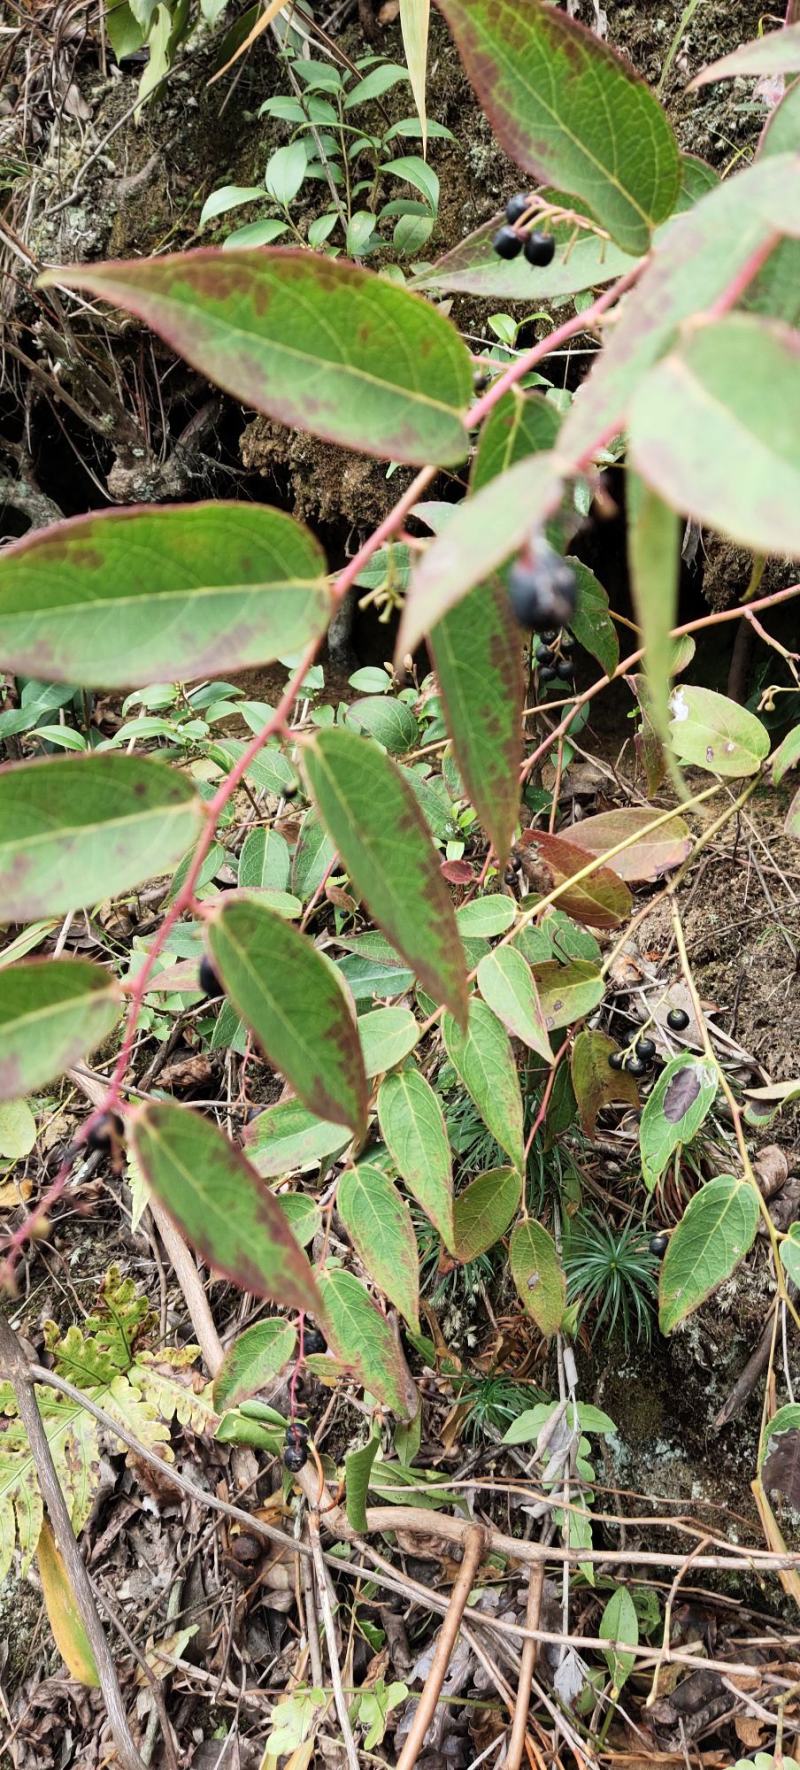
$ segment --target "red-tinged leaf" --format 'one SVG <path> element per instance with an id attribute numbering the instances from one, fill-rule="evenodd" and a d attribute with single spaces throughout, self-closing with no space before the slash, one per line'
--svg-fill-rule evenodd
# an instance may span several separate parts
<path id="1" fill-rule="evenodd" d="M 433 628 L 428 640 L 439 682 L 446 721 L 466 791 L 490 839 L 499 864 L 505 865 L 518 818 L 525 682 L 521 636 L 509 609 L 506 585 L 496 577 L 472 590 Z"/>
<path id="2" fill-rule="evenodd" d="M 576 960 L 564 965 L 553 962 L 548 962 L 532 967 L 546 1026 L 551 1032 L 570 1025 L 586 1016 L 604 999 L 605 987 L 601 974 L 596 966 L 585 960 Z"/>
<path id="3" fill-rule="evenodd" d="M 283 1073 L 309 1110 L 324 1120 L 343 1124 L 360 1136 L 366 1127 L 368 1089 L 354 1007 L 343 979 L 331 961 L 314 947 L 308 938 L 278 914 L 258 901 L 226 893 L 207 930 L 212 962 L 235 1009 L 251 1029 L 262 1049 Z"/>
<path id="4" fill-rule="evenodd" d="M 320 1280 L 329 1344 L 335 1357 L 353 1370 L 360 1384 L 400 1419 L 411 1419 L 417 1411 L 419 1399 L 403 1355 L 396 1330 L 372 1301 L 363 1285 L 350 1273 L 338 1269 L 324 1274 Z"/>
<path id="5" fill-rule="evenodd" d="M 372 914 L 437 1003 L 445 1003 L 462 1022 L 466 1017 L 466 966 L 450 896 L 415 795 L 395 763 L 375 744 L 342 727 L 320 731 L 302 746 L 302 767 L 311 793 L 357 892 L 366 900 Z"/>
<path id="6" fill-rule="evenodd" d="M 380 1130 L 398 1172 L 411 1193 L 436 1227 L 446 1247 L 454 1251 L 452 1164 L 447 1130 L 440 1102 L 430 1085 L 418 1070 L 410 1067 L 385 1077 L 378 1094 L 377 1108 Z"/>
<path id="7" fill-rule="evenodd" d="M 629 890 L 616 872 L 607 866 L 598 866 L 584 879 L 571 887 L 568 882 L 596 861 L 596 855 L 559 836 L 536 830 L 525 832 L 518 852 L 524 872 L 535 866 L 537 873 L 547 872 L 551 883 L 544 886 L 543 895 L 566 884 L 568 889 L 561 891 L 558 900 L 559 907 L 568 914 L 592 927 L 616 928 L 630 912 L 632 899 Z"/>
<path id="8" fill-rule="evenodd" d="M 691 91 L 709 83 L 724 79 L 750 75 L 760 77 L 778 74 L 788 74 L 800 71 L 800 22 L 768 33 L 740 46 L 733 51 L 703 68 L 692 80 L 687 89 Z"/>
<path id="9" fill-rule="evenodd" d="M 634 1077 L 624 1071 L 612 1070 L 608 1059 L 617 1049 L 615 1042 L 599 1030 L 584 1030 L 578 1034 L 572 1049 L 570 1064 L 573 1089 L 578 1106 L 582 1128 L 587 1137 L 594 1138 L 598 1114 L 602 1108 L 614 1104 L 628 1105 L 636 1109 L 639 1103 L 637 1085 Z"/>
<path id="10" fill-rule="evenodd" d="M 261 505 L 219 502 L 154 509 L 115 510 L 73 518 L 30 534 L 0 554 L 0 656 L 7 668 L 42 679 L 110 688 L 161 680 L 184 680 L 265 663 L 300 651 L 326 628 L 331 610 L 324 555 L 315 539 L 288 515 Z"/>
<path id="11" fill-rule="evenodd" d="M 566 1281 L 554 1241 L 546 1229 L 537 1222 L 531 1220 L 517 1224 L 512 1235 L 510 1249 L 510 1264 L 515 1285 L 526 1312 L 532 1317 L 544 1337 L 552 1337 L 560 1327 L 566 1305 Z"/>
<path id="12" fill-rule="evenodd" d="M 521 1176 L 518 1169 L 510 1167 L 492 1169 L 476 1177 L 459 1196 L 455 1203 L 455 1242 L 457 1259 L 467 1264 L 492 1247 L 506 1232 L 519 1207 L 521 1192 Z"/>
<path id="13" fill-rule="evenodd" d="M 148 1184 L 190 1244 L 212 1270 L 222 1273 L 243 1291 L 276 1302 L 285 1308 L 307 1311 L 320 1320 L 324 1310 L 309 1262 L 291 1232 L 277 1199 L 255 1171 L 212 1122 L 195 1111 L 173 1104 L 152 1104 L 137 1115 L 131 1126 L 132 1148 Z"/>
<path id="14" fill-rule="evenodd" d="M 501 9 L 490 0 L 438 0 L 455 38 L 468 76 L 505 151 L 528 172 L 591 205 L 594 216 L 623 250 L 637 255 L 648 250 L 652 228 L 672 213 L 680 190 L 681 170 L 676 140 L 663 108 L 626 63 L 594 34 L 554 8 L 527 0 L 505 0 Z"/>
<path id="15" fill-rule="evenodd" d="M 462 861 L 446 861 L 441 864 L 440 872 L 446 880 L 453 885 L 462 886 L 468 885 L 474 877 L 474 871 L 469 863 Z"/>
<path id="16" fill-rule="evenodd" d="M 683 819 L 678 816 L 648 835 L 642 834 L 642 838 L 615 856 L 612 864 L 614 873 L 628 883 L 655 881 L 682 864 L 691 850 L 691 835 Z M 644 832 L 661 814 L 656 807 L 626 807 L 584 819 L 574 827 L 581 849 L 601 857 L 610 849 L 633 836 L 639 831 Z"/>
<path id="17" fill-rule="evenodd" d="M 545 452 L 522 459 L 461 504 L 441 534 L 430 544 L 414 574 L 401 619 L 395 655 L 401 661 L 478 584 L 483 583 L 521 547 L 527 535 L 558 507 L 561 497 L 561 483 L 553 455 Z"/>
<path id="18" fill-rule="evenodd" d="M 285 424 L 372 455 L 415 463 L 458 464 L 469 451 L 463 418 L 472 394 L 470 354 L 452 324 L 427 301 L 347 261 L 289 248 L 219 251 L 213 248 L 130 261 L 56 267 L 45 274 L 41 283 L 86 290 L 141 318 L 191 365 L 236 398 Z"/>
<path id="19" fill-rule="evenodd" d="M 369 1276 L 403 1315 L 415 1332 L 419 1333 L 419 1257 L 415 1230 L 408 1206 L 389 1177 L 376 1167 L 363 1163 L 346 1171 L 339 1179 L 336 1198 L 337 1211 Z"/>

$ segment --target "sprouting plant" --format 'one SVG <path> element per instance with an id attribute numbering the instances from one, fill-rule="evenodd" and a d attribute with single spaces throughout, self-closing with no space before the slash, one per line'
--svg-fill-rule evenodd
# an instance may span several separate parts
<path id="1" fill-rule="evenodd" d="M 442 1247 L 438 1234 L 426 1216 L 412 1205 L 412 1214 L 419 1252 L 420 1290 L 428 1297 L 435 1308 L 448 1304 L 453 1305 L 467 1304 L 493 1277 L 494 1266 L 491 1254 L 482 1254 L 472 1261 L 457 1265 L 445 1273 L 439 1270 Z"/>
<path id="2" fill-rule="evenodd" d="M 397 143 L 422 136 L 419 117 L 407 116 L 392 123 L 381 100 L 397 84 L 410 79 L 406 68 L 373 55 L 358 58 L 354 71 L 325 62 L 286 55 L 287 76 L 293 91 L 266 99 L 258 112 L 291 126 L 290 140 L 269 155 L 262 186 L 222 186 L 210 194 L 201 211 L 200 225 L 243 206 L 267 199 L 274 212 L 236 229 L 224 243 L 231 248 L 272 244 L 289 233 L 304 245 L 361 260 L 389 241 L 380 230 L 380 222 L 392 222 L 391 244 L 396 254 L 413 257 L 429 240 L 438 214 L 439 178 L 426 159 L 414 154 L 396 156 Z M 315 180 L 326 189 L 326 205 L 302 234 L 291 209 L 306 182 Z M 383 196 L 386 179 L 412 189 L 413 194 Z M 450 130 L 427 118 L 427 136 L 452 138 Z"/>
<path id="3" fill-rule="evenodd" d="M 606 1223 L 596 1215 L 587 1213 L 573 1220 L 565 1236 L 564 1259 L 569 1303 L 577 1306 L 579 1321 L 594 1313 L 593 1338 L 603 1325 L 609 1336 L 620 1322 L 626 1347 L 635 1339 L 650 1340 L 652 1329 L 652 1305 L 657 1293 L 658 1258 L 650 1251 L 647 1234 L 632 1220 L 620 1227 Z"/>
<path id="4" fill-rule="evenodd" d="M 474 1442 L 506 1432 L 512 1421 L 528 1408 L 545 1399 L 543 1392 L 531 1383 L 517 1380 L 501 1372 L 492 1372 L 485 1376 L 468 1374 L 454 1380 L 459 1405 L 468 1408 L 462 1435 L 465 1441 Z"/>

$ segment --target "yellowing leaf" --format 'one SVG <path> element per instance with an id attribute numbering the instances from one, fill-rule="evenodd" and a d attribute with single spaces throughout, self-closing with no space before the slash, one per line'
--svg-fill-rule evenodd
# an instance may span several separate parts
<path id="1" fill-rule="evenodd" d="M 100 1679 L 95 1659 L 67 1573 L 65 1565 L 48 1522 L 43 1519 L 37 1550 L 37 1559 L 48 1617 L 55 1642 L 72 1677 L 85 1686 L 93 1688 L 99 1687 Z"/>

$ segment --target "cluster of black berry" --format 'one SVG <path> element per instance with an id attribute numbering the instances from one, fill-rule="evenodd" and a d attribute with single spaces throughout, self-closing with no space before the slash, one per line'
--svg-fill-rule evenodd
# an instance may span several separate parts
<path id="1" fill-rule="evenodd" d="M 574 645 L 573 637 L 565 630 L 546 629 L 541 634 L 542 643 L 538 649 L 535 660 L 540 684 L 544 684 L 557 679 L 568 682 L 574 677 L 574 661 L 570 654 Z"/>
<path id="2" fill-rule="evenodd" d="M 283 1455 L 284 1466 L 292 1473 L 297 1473 L 303 1468 L 308 1458 L 308 1443 L 309 1433 L 308 1429 L 302 1422 L 294 1421 L 288 1425 L 285 1436 Z"/>
<path id="3" fill-rule="evenodd" d="M 616 1071 L 623 1071 L 638 1078 L 643 1076 L 654 1068 L 656 1057 L 656 1044 L 648 1035 L 638 1038 L 632 1050 L 611 1052 L 609 1056 L 609 1066 Z M 666 1020 L 667 1027 L 674 1032 L 684 1032 L 689 1025 L 689 1016 L 684 1010 L 675 1008 L 669 1011 Z"/>
<path id="4" fill-rule="evenodd" d="M 544 268 L 550 264 L 555 254 L 556 244 L 553 236 L 536 229 L 526 232 L 517 230 L 517 225 L 532 207 L 531 196 L 520 193 L 511 198 L 506 207 L 506 222 L 495 235 L 492 242 L 494 251 L 503 259 L 510 260 L 523 253 L 527 261 L 535 267 Z"/>

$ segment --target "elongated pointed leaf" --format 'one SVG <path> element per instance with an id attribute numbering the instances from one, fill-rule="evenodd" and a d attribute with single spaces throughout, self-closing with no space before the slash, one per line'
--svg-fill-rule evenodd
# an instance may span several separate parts
<path id="1" fill-rule="evenodd" d="M 354 1451 L 348 1452 L 345 1461 L 345 1473 L 346 1491 L 345 1502 L 348 1521 L 352 1529 L 359 1533 L 366 1533 L 368 1526 L 366 1507 L 371 1470 L 380 1446 L 380 1434 L 376 1433 L 366 1444 Z"/>
<path id="2" fill-rule="evenodd" d="M 559 506 L 561 485 L 554 456 L 545 452 L 520 461 L 463 502 L 440 536 L 430 544 L 412 578 L 411 591 L 405 603 L 396 645 L 396 657 L 400 659 L 413 650 L 429 632 L 473 587 L 487 579 L 519 549 L 528 534 Z"/>
<path id="3" fill-rule="evenodd" d="M 648 716 L 662 745 L 668 745 L 668 699 L 673 650 L 671 631 L 676 619 L 680 568 L 678 523 L 675 512 L 632 472 L 629 476 L 628 506 L 628 552 L 633 600 L 645 652 Z"/>
<path id="4" fill-rule="evenodd" d="M 657 880 L 681 864 L 691 851 L 691 839 L 687 824 L 678 816 L 649 835 L 646 829 L 661 815 L 656 807 L 630 807 L 587 817 L 574 827 L 581 849 L 599 856 L 640 830 L 642 839 L 613 857 L 613 871 L 628 883 Z"/>
<path id="5" fill-rule="evenodd" d="M 624 1585 L 619 1585 L 605 1606 L 599 1625 L 599 1633 L 602 1638 L 613 1644 L 604 1654 L 615 1693 L 619 1693 L 633 1670 L 636 1662 L 635 1654 L 625 1651 L 625 1647 L 634 1647 L 638 1644 L 639 1632 L 636 1610 L 630 1593 Z"/>
<path id="6" fill-rule="evenodd" d="M 36 1554 L 48 1618 L 55 1642 L 72 1678 L 86 1687 L 99 1688 L 100 1678 L 94 1655 L 67 1571 L 49 1523 L 43 1519 Z"/>
<path id="7" fill-rule="evenodd" d="M 455 1204 L 455 1238 L 457 1258 L 463 1263 L 470 1262 L 492 1247 L 505 1233 L 518 1209 L 521 1195 L 521 1176 L 517 1168 L 509 1167 L 490 1170 L 476 1177 L 457 1198 Z"/>
<path id="8" fill-rule="evenodd" d="M 365 1128 L 368 1092 L 353 1003 L 336 967 L 301 933 L 266 905 L 226 894 L 222 907 L 209 924 L 208 936 L 212 962 L 238 1014 L 246 1021 L 267 1056 L 282 1071 L 309 1110 L 325 1120 L 343 1124 L 360 1136 Z"/>
<path id="9" fill-rule="evenodd" d="M 525 1309 L 545 1337 L 550 1337 L 558 1331 L 566 1308 L 566 1281 L 554 1241 L 546 1229 L 537 1222 L 530 1220 L 516 1226 L 511 1238 L 510 1263 L 514 1282 Z"/>
<path id="10" fill-rule="evenodd" d="M 122 1012 L 122 1000 L 115 977 L 89 961 L 70 959 L 35 960 L 0 969 L 0 1100 L 24 1096 L 43 1086 L 95 1048 L 115 1026 Z"/>
<path id="11" fill-rule="evenodd" d="M 506 153 L 536 178 L 586 201 L 596 218 L 623 250 L 637 255 L 648 250 L 652 228 L 672 213 L 680 191 L 681 171 L 676 140 L 663 108 L 630 68 L 598 37 L 554 8 L 527 0 L 507 0 L 501 9 L 489 0 L 439 0 L 455 38 L 468 76 Z"/>
<path id="12" fill-rule="evenodd" d="M 287 425 L 367 453 L 413 463 L 457 463 L 468 454 L 468 440 L 462 421 L 473 391 L 469 353 L 449 321 L 424 300 L 348 262 L 293 249 L 219 250 L 211 248 L 139 260 L 59 267 L 46 273 L 42 282 L 86 290 L 141 318 L 189 363 L 230 394 Z"/>
<path id="13" fill-rule="evenodd" d="M 553 1055 L 532 971 L 522 954 L 510 944 L 493 950 L 479 962 L 477 975 L 478 987 L 485 1002 L 513 1036 L 518 1038 L 540 1055 L 547 1064 L 551 1063 Z"/>
<path id="14" fill-rule="evenodd" d="M 752 1245 L 759 1220 L 759 1206 L 754 1187 L 747 1181 L 724 1175 L 707 1182 L 691 1199 L 677 1228 L 671 1236 L 660 1274 L 659 1295 L 659 1323 L 662 1333 L 669 1334 L 730 1275 Z"/>
<path id="15" fill-rule="evenodd" d="M 596 860 L 595 856 L 563 837 L 536 830 L 525 834 L 525 841 L 518 851 L 523 870 L 543 865 L 551 879 L 550 889 L 566 886 L 558 900 L 560 908 L 570 915 L 592 927 L 611 928 L 618 926 L 630 912 L 632 899 L 628 888 L 613 869 L 613 863 L 608 866 L 597 865 L 594 871 L 573 885 L 567 883 Z"/>
<path id="16" fill-rule="evenodd" d="M 612 1069 L 608 1059 L 618 1048 L 613 1040 L 598 1030 L 582 1030 L 576 1038 L 571 1052 L 570 1065 L 572 1084 L 584 1133 L 591 1139 L 595 1134 L 598 1114 L 601 1109 L 612 1104 L 627 1104 L 634 1108 L 638 1107 L 638 1091 L 635 1078 L 626 1072 Z"/>
<path id="17" fill-rule="evenodd" d="M 472 590 L 435 625 L 429 639 L 449 732 L 467 792 L 502 866 L 506 861 L 519 814 L 519 773 L 522 749 L 522 714 L 525 686 L 521 637 L 510 611 L 505 583 L 496 577 Z"/>
<path id="18" fill-rule="evenodd" d="M 761 76 L 779 74 L 787 74 L 800 71 L 800 22 L 765 34 L 750 42 L 743 44 L 728 54 L 703 68 L 691 81 L 688 90 L 692 90 L 714 81 L 746 75 Z"/>
<path id="19" fill-rule="evenodd" d="M 671 1060 L 662 1071 L 645 1105 L 640 1126 L 640 1145 L 643 1177 L 648 1190 L 652 1191 L 675 1150 L 692 1141 L 712 1106 L 717 1093 L 718 1079 L 715 1065 L 705 1060 L 687 1053 Z"/>
<path id="20" fill-rule="evenodd" d="M 372 1010 L 360 1016 L 357 1023 L 366 1073 L 371 1078 L 394 1068 L 417 1044 L 419 1037 L 419 1026 L 410 1009 L 403 1006 L 390 1006 Z"/>
<path id="21" fill-rule="evenodd" d="M 524 1160 L 523 1111 L 518 1073 L 507 1032 L 483 1000 L 472 995 L 470 1002 L 468 1030 L 464 1033 L 448 1015 L 443 1018 L 443 1034 L 448 1055 L 483 1120 L 500 1146 L 521 1171 Z"/>
<path id="22" fill-rule="evenodd" d="M 419 1261 L 416 1237 L 409 1209 L 392 1182 L 380 1169 L 365 1163 L 347 1170 L 341 1177 L 337 1189 L 337 1210 L 368 1275 L 399 1310 L 415 1332 L 419 1332 Z"/>
<path id="23" fill-rule="evenodd" d="M 203 807 L 186 777 L 161 763 L 134 756 L 94 756 L 62 758 L 10 767 L 0 774 L 0 919 L 6 923 L 64 914 L 133 887 L 158 874 L 173 870 L 203 826 Z"/>
<path id="24" fill-rule="evenodd" d="M 409 1190 L 433 1223 L 449 1251 L 454 1253 L 453 1190 L 450 1148 L 442 1109 L 436 1094 L 417 1069 L 409 1068 L 386 1077 L 378 1093 L 377 1107 L 380 1130 L 396 1168 Z"/>
<path id="25" fill-rule="evenodd" d="M 259 505 L 218 502 L 149 510 L 116 510 L 72 519 L 29 535 L 0 554 L 0 659 L 9 669 L 45 680 L 58 680 L 90 686 L 117 687 L 157 680 L 187 679 L 267 662 L 300 651 L 326 628 L 331 609 L 323 552 L 310 534 L 284 513 Z"/>
<path id="26" fill-rule="evenodd" d="M 323 1275 L 320 1285 L 325 1311 L 329 1344 L 336 1358 L 352 1368 L 363 1387 L 401 1419 L 411 1418 L 417 1412 L 418 1396 L 404 1359 L 398 1338 L 391 1324 L 372 1301 L 363 1285 L 351 1274 L 342 1270 L 335 1270 Z"/>
<path id="27" fill-rule="evenodd" d="M 271 1318 L 255 1323 L 239 1335 L 229 1348 L 215 1377 L 212 1391 L 214 1406 L 217 1413 L 234 1408 L 275 1379 L 293 1355 L 297 1339 L 295 1328 L 281 1319 Z"/>
<path id="28" fill-rule="evenodd" d="M 245 1139 L 248 1156 L 257 1172 L 265 1177 L 278 1178 L 297 1170 L 316 1166 L 325 1156 L 337 1154 L 346 1146 L 347 1134 L 340 1124 L 319 1119 L 297 1100 L 287 1100 L 265 1110 L 247 1128 Z"/>
<path id="29" fill-rule="evenodd" d="M 696 685 L 680 685 L 674 690 L 670 700 L 671 721 L 670 732 L 673 748 L 681 760 L 722 776 L 738 778 L 756 773 L 769 753 L 769 735 L 767 729 L 755 715 L 723 695 Z"/>
<path id="30" fill-rule="evenodd" d="M 502 260 L 493 249 L 492 241 L 504 218 L 499 215 L 469 235 L 414 279 L 413 287 L 423 290 L 474 294 L 482 298 L 529 304 L 532 296 L 531 267 L 522 255 L 512 260 Z M 537 301 L 566 296 L 613 281 L 634 267 L 637 256 L 623 251 L 612 241 L 593 232 L 581 231 L 577 237 L 574 223 L 547 224 L 557 243 L 557 252 L 550 265 L 536 270 L 535 292 Z"/>
<path id="31" fill-rule="evenodd" d="M 303 746 L 302 763 L 309 789 L 355 887 L 400 954 L 407 960 L 428 992 L 461 1019 L 466 1012 L 466 969 L 450 896 L 414 794 L 398 768 L 378 746 L 342 728 L 323 730 Z"/>
<path id="32" fill-rule="evenodd" d="M 687 513 L 756 551 L 800 557 L 800 337 L 781 322 L 739 312 L 686 335 L 678 349 L 651 371 L 637 392 L 630 414 L 631 451 L 638 471 L 672 508 Z"/>
<path id="33" fill-rule="evenodd" d="M 308 1259 L 293 1236 L 278 1203 L 262 1179 L 210 1120 L 183 1106 L 156 1103 L 137 1115 L 131 1129 L 133 1150 L 147 1182 L 190 1245 L 212 1269 L 221 1273 L 244 1291 L 273 1301 L 286 1308 L 307 1311 L 318 1318 L 323 1314 L 321 1300 Z"/>
<path id="34" fill-rule="evenodd" d="M 605 987 L 600 971 L 596 965 L 586 960 L 575 960 L 565 965 L 550 962 L 534 965 L 533 972 L 547 1029 L 551 1032 L 570 1025 L 590 1013 L 604 999 Z"/>
<path id="35" fill-rule="evenodd" d="M 405 57 L 421 129 L 422 153 L 426 154 L 427 138 L 426 85 L 430 0 L 400 0 L 400 21 Z"/>

